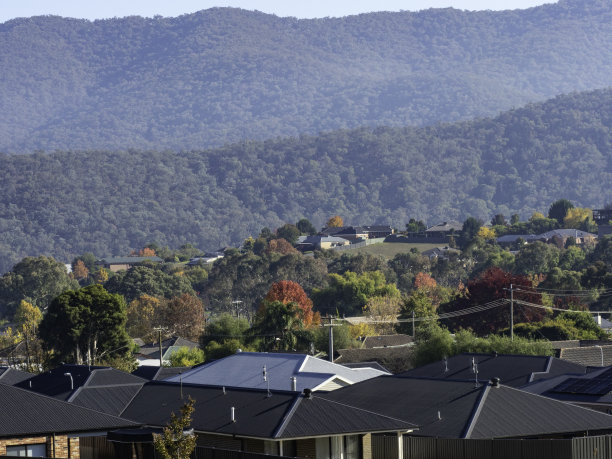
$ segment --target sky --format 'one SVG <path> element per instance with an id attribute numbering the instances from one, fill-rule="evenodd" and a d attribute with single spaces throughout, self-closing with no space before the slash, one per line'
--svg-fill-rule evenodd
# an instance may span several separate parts
<path id="1" fill-rule="evenodd" d="M 468 10 L 484 10 L 523 9 L 547 3 L 553 3 L 557 0 L 340 0 L 186 0 L 28 0 L 0 0 L 0 23 L 18 17 L 27 17 L 41 15 L 57 15 L 67 17 L 91 19 L 89 20 L 135 15 L 150 17 L 157 15 L 172 17 L 218 6 L 231 6 L 251 10 L 256 10 L 284 17 L 291 16 L 300 18 L 337 17 L 376 11 L 396 11 L 405 10 L 416 11 L 429 8 L 442 8 L 451 7 Z"/>

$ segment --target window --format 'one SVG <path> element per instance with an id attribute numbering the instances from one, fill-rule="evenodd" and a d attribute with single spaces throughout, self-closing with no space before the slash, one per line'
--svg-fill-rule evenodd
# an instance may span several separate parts
<path id="1" fill-rule="evenodd" d="M 34 444 L 32 445 L 22 445 L 6 446 L 6 455 L 9 456 L 32 457 L 46 457 L 46 444 Z"/>
<path id="2" fill-rule="evenodd" d="M 316 457 L 326 459 L 359 459 L 361 454 L 360 445 L 360 435 L 349 435 L 347 436 L 339 436 L 316 439 Z"/>

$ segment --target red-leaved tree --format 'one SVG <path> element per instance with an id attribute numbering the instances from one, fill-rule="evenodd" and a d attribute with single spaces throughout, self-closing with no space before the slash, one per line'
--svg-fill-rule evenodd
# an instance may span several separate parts
<path id="1" fill-rule="evenodd" d="M 307 327 L 320 322 L 320 318 L 319 314 L 312 311 L 313 303 L 298 282 L 283 280 L 273 284 L 264 299 L 269 302 L 279 301 L 285 304 L 293 302 L 298 306 L 303 324 Z"/>
<path id="2" fill-rule="evenodd" d="M 479 305 L 483 305 L 501 299 L 510 299 L 510 288 L 512 284 L 514 299 L 536 304 L 543 304 L 541 295 L 534 293 L 532 280 L 526 276 L 513 274 L 496 267 L 492 267 L 485 271 L 478 277 L 469 281 L 467 285 L 467 295 L 455 299 L 440 306 L 439 314 L 458 311 Z M 510 303 L 490 309 L 445 320 L 443 323 L 453 330 L 471 328 L 477 335 L 485 336 L 509 327 L 510 323 Z M 514 308 L 514 323 L 541 321 L 547 313 L 544 309 L 519 305 L 515 303 Z"/>

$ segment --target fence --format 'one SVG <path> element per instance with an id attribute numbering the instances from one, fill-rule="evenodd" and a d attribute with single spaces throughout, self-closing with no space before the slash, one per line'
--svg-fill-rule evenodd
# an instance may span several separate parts
<path id="1" fill-rule="evenodd" d="M 122 443 L 115 444 L 107 440 L 106 437 L 82 437 L 80 440 L 80 459 L 114 459 L 131 458 L 136 457 L 140 459 L 153 459 L 160 456 L 156 455 L 150 443 L 133 444 L 127 443 Z M 285 456 L 279 456 L 215 448 L 211 447 L 197 446 L 192 456 L 192 459 L 291 459 Z"/>
<path id="2" fill-rule="evenodd" d="M 582 437 L 567 439 L 502 439 L 498 440 L 490 439 L 481 440 L 463 439 L 448 439 L 417 437 L 403 437 L 403 459 L 612 459 L 612 436 Z M 372 437 L 372 458 L 394 459 L 398 457 L 398 441 L 396 436 L 381 436 L 377 435 Z"/>

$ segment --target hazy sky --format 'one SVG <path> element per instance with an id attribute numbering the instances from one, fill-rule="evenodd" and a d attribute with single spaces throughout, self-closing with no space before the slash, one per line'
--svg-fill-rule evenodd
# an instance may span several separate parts
<path id="1" fill-rule="evenodd" d="M 292 16 L 300 18 L 310 18 L 331 16 L 336 17 L 375 11 L 391 11 L 408 10 L 415 11 L 430 8 L 454 7 L 459 9 L 482 10 L 522 9 L 547 3 L 555 3 L 555 0 L 404 0 L 240 0 L 61 0 L 0 0 L 0 23 L 16 17 L 25 17 L 50 14 L 68 17 L 95 19 L 136 15 L 151 17 L 155 15 L 170 16 L 177 16 L 217 6 L 231 6 L 271 13 L 280 16 Z"/>

